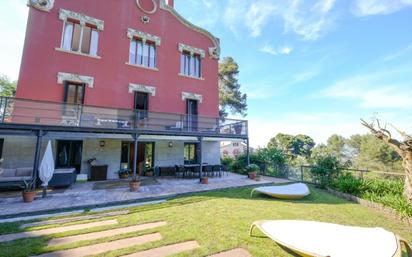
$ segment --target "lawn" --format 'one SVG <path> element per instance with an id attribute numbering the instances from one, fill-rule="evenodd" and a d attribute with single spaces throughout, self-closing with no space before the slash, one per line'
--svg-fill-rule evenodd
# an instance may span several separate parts
<path id="1" fill-rule="evenodd" d="M 249 196 L 252 188 L 240 188 L 200 193 L 174 199 L 161 204 L 131 208 L 132 213 L 118 217 L 119 225 L 111 227 L 119 227 L 154 221 L 168 221 L 166 226 L 144 231 L 92 241 L 85 241 L 64 246 L 64 249 L 108 241 L 138 235 L 146 234 L 156 231 L 160 232 L 165 239 L 158 241 L 97 256 L 119 256 L 141 250 L 148 249 L 168 244 L 192 240 L 196 240 L 201 247 L 193 251 L 182 253 L 175 256 L 207 256 L 214 253 L 239 247 L 245 248 L 254 256 L 292 256 L 267 238 L 263 237 L 249 237 L 248 232 L 250 226 L 253 221 L 263 219 L 297 219 L 312 220 L 350 225 L 373 227 L 379 226 L 403 236 L 407 240 L 412 241 L 412 227 L 388 218 L 373 210 L 337 198 L 315 188 L 311 188 L 313 194 L 303 200 L 286 201 L 282 200 L 277 200 L 258 194 L 251 200 Z M 47 247 L 47 241 L 52 237 L 59 237 L 100 230 L 95 228 L 86 230 L 56 234 L 52 236 L 18 240 L 0 244 L 0 257 L 15 257 L 35 255 L 54 250 L 61 250 L 63 246 Z M 19 223 L 0 225 L 0 234 L 22 231 L 18 229 Z M 255 234 L 259 235 L 257 229 Z"/>

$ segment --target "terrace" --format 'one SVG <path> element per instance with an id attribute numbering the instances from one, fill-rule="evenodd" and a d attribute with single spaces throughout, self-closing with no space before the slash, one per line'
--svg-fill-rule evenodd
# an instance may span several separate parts
<path id="1" fill-rule="evenodd" d="M 38 130 L 49 131 L 83 132 L 104 133 L 132 134 L 149 135 L 166 135 L 232 138 L 247 139 L 248 135 L 248 123 L 244 120 L 226 119 L 196 115 L 191 115 L 168 113 L 164 113 L 126 109 L 105 108 L 101 107 L 82 105 L 76 105 L 61 103 L 4 97 L 0 97 L 0 129 Z"/>

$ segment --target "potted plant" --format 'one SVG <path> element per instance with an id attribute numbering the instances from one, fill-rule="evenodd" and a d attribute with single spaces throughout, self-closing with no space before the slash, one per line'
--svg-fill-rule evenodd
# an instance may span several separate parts
<path id="1" fill-rule="evenodd" d="M 34 180 L 30 180 L 30 181 L 23 180 L 25 186 L 23 191 L 22 194 L 23 200 L 25 203 L 29 203 L 33 201 L 36 195 L 36 193 L 33 188 L 34 182 Z"/>
<path id="2" fill-rule="evenodd" d="M 141 182 L 140 176 L 138 172 L 136 173 L 138 174 L 133 174 L 132 179 L 129 183 L 130 190 L 131 192 L 135 192 L 139 191 Z"/>
<path id="3" fill-rule="evenodd" d="M 122 179 L 127 179 L 129 177 L 130 171 L 129 169 L 120 169 L 118 172 L 119 178 Z"/>
<path id="4" fill-rule="evenodd" d="M 154 169 L 151 167 L 145 167 L 145 176 L 149 177 L 153 177 L 154 175 Z"/>
<path id="5" fill-rule="evenodd" d="M 201 176 L 200 183 L 203 184 L 208 184 L 208 177 L 204 176 L 202 178 Z"/>
<path id="6" fill-rule="evenodd" d="M 259 166 L 255 164 L 250 164 L 246 169 L 248 173 L 248 177 L 251 179 L 255 180 L 258 172 L 259 170 Z"/>

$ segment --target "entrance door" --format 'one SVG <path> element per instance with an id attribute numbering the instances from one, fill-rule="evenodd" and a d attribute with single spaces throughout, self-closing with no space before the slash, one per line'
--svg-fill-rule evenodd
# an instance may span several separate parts
<path id="1" fill-rule="evenodd" d="M 188 131 L 197 131 L 198 123 L 198 116 L 197 118 L 198 112 L 198 101 L 194 100 L 188 99 L 186 104 L 187 104 L 187 124 Z"/>
<path id="2" fill-rule="evenodd" d="M 63 140 L 59 140 L 58 139 L 57 144 L 56 169 L 57 168 L 75 168 L 78 174 L 81 170 L 82 152 L 83 141 Z"/>
<path id="3" fill-rule="evenodd" d="M 150 168 L 154 167 L 154 143 L 150 142 L 139 142 L 138 145 L 138 151 L 137 160 L 138 166 L 137 171 L 140 175 L 144 175 L 143 171 L 145 167 Z M 122 154 L 121 152 L 122 160 L 122 164 L 126 162 L 127 161 L 129 169 L 133 171 L 134 146 L 134 142 L 123 142 L 122 145 Z M 125 159 L 128 158 L 127 160 Z"/>

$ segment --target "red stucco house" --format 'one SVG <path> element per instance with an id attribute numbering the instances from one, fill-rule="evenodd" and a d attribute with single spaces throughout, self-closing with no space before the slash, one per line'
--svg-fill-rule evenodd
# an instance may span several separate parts
<path id="1" fill-rule="evenodd" d="M 192 24 L 177 13 L 172 0 L 30 0 L 28 5 L 30 9 L 16 98 L 2 98 L 0 131 L 4 137 L 2 141 L 2 167 L 31 166 L 35 171 L 47 140 L 51 140 L 57 168 L 75 168 L 78 174 L 90 175 L 89 159 L 96 159 L 98 163 L 108 167 L 107 179 L 117 179 L 117 171 L 122 168 L 134 170 L 143 175 L 145 170 L 154 167 L 169 167 L 186 164 L 220 164 L 220 140 L 247 140 L 247 121 L 219 119 L 218 66 L 220 51 L 219 39 L 209 32 Z"/>

